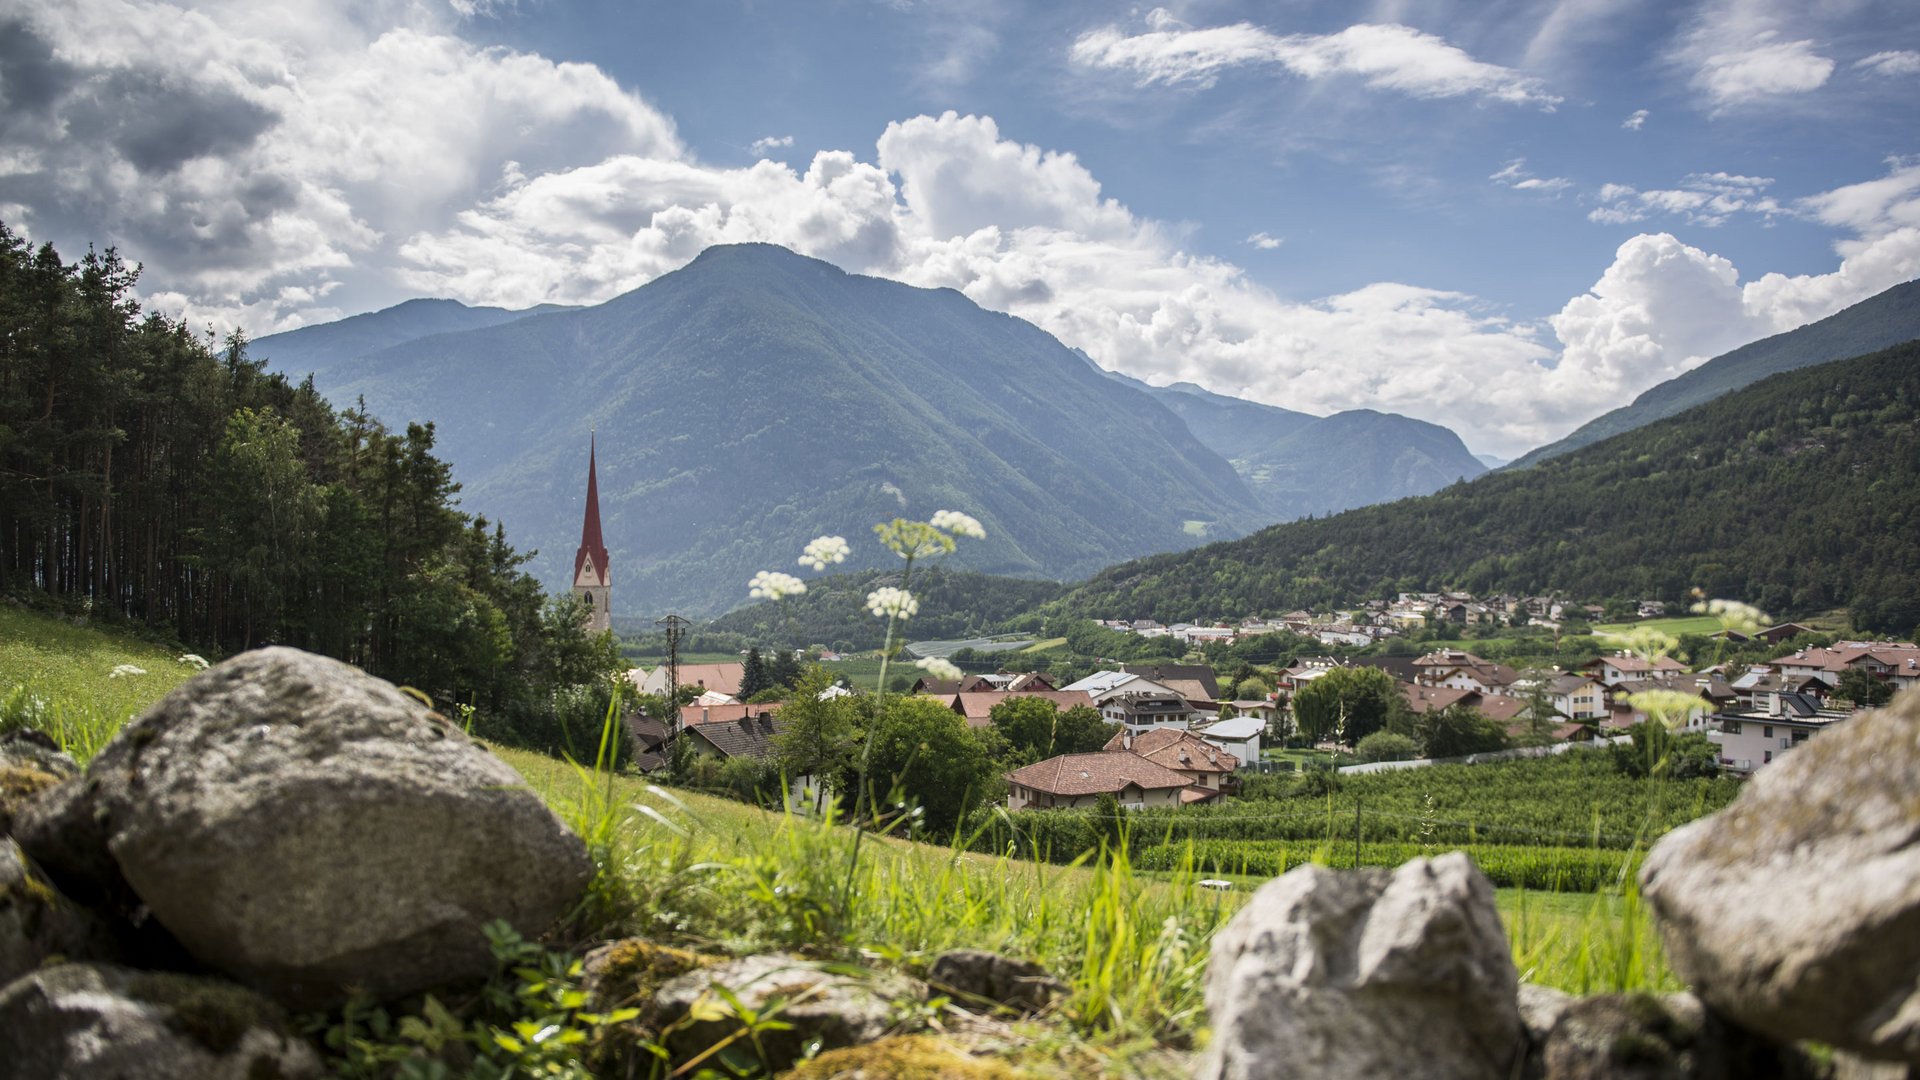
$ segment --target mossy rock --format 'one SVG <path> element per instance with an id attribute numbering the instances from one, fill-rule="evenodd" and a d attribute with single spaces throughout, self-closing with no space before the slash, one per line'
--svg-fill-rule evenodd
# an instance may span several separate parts
<path id="1" fill-rule="evenodd" d="M 18 812 L 35 799 L 41 793 L 58 785 L 62 778 L 34 764 L 15 763 L 0 766 L 0 835 L 10 835 Z"/>
<path id="2" fill-rule="evenodd" d="M 260 1030 L 283 1036 L 289 1033 L 287 1013 L 277 1004 L 241 986 L 212 979 L 172 973 L 142 972 L 128 983 L 124 992 L 129 998 L 164 1008 L 166 1026 L 216 1055 L 230 1053 L 250 1030 Z"/>
<path id="3" fill-rule="evenodd" d="M 1821 1070 L 1798 1050 L 1770 1042 L 1711 1013 L 1691 994 L 1660 995 L 1632 993 L 1594 996 L 1570 1003 L 1561 1013 L 1540 1049 L 1536 1074 L 1550 1080 L 1735 1080 L 1752 1075 L 1794 1080 L 1818 1076 Z"/>
<path id="4" fill-rule="evenodd" d="M 648 1003 L 661 985 L 671 979 L 716 962 L 716 958 L 636 937 L 613 942 L 590 951 L 583 964 L 585 988 L 599 1008 L 640 1007 Z"/>
<path id="5" fill-rule="evenodd" d="M 41 870 L 11 839 L 0 838 L 0 986 L 47 964 L 71 960 L 107 958 L 116 954 L 112 937 L 105 923 L 95 914 L 80 907 L 59 892 Z"/>
<path id="6" fill-rule="evenodd" d="M 1020 1075 L 1003 1062 L 970 1056 L 932 1036 L 904 1035 L 882 1039 L 869 1044 L 827 1051 L 783 1074 L 789 1080 L 1004 1080 Z"/>

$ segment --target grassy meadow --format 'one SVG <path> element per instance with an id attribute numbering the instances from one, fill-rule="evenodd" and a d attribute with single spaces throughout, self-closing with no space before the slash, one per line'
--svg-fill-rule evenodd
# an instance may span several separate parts
<path id="1" fill-rule="evenodd" d="M 105 631 L 0 602 L 0 730 L 27 723 L 45 729 L 84 762 L 127 721 L 199 669 L 193 662 L 181 659 L 185 651 Z"/>

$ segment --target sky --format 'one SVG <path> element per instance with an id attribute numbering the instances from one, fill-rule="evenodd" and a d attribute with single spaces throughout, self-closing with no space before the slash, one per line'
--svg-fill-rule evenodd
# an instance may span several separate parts
<path id="1" fill-rule="evenodd" d="M 961 291 L 983 306 L 1028 319 L 1107 366 L 1158 384 L 1176 381 L 1317 414 L 1372 407 L 1449 425 L 1477 452 L 1513 457 L 1732 347 L 1797 327 L 1920 274 L 1920 5 L 1908 0 L 1410 0 L 1128 5 L 998 0 L 359 0 L 337 3 L 0 0 L 0 222 L 72 260 L 93 243 L 141 263 L 146 307 L 219 332 L 239 326 L 255 337 L 431 295 L 507 307 L 598 303 L 674 270 L 714 243 L 771 241 L 857 272 Z"/>

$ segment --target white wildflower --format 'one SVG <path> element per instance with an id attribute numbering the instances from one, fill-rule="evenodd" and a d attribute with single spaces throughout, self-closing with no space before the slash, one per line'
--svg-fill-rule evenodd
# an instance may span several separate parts
<path id="1" fill-rule="evenodd" d="M 178 657 L 177 662 L 201 671 L 205 670 L 211 665 L 205 658 L 196 654 L 187 653 Z"/>
<path id="2" fill-rule="evenodd" d="M 957 536 L 964 536 L 979 539 L 985 539 L 986 535 L 983 527 L 977 519 L 962 512 L 950 510 L 939 510 L 934 513 L 929 522 L 934 528 L 943 530 Z"/>
<path id="3" fill-rule="evenodd" d="M 121 664 L 114 667 L 109 673 L 109 678 L 121 678 L 142 676 L 147 674 L 146 670 L 132 664 Z"/>
<path id="4" fill-rule="evenodd" d="M 818 537 L 806 545 L 797 563 L 815 570 L 824 570 L 827 565 L 844 562 L 850 553 L 850 545 L 844 537 L 832 535 Z"/>
<path id="5" fill-rule="evenodd" d="M 1739 601 L 1716 598 L 1692 604 L 1691 609 L 1694 613 L 1711 615 L 1719 621 L 1723 629 L 1749 636 L 1768 625 L 1769 619 L 1766 613 L 1756 607 Z"/>
<path id="6" fill-rule="evenodd" d="M 807 588 L 806 584 L 795 576 L 781 572 L 763 570 L 756 573 L 750 582 L 750 596 L 754 598 L 776 600 L 805 593 Z"/>
<path id="7" fill-rule="evenodd" d="M 869 593 L 866 599 L 867 608 L 877 617 L 907 619 L 917 613 L 919 603 L 907 590 L 890 586 L 886 586 Z"/>
<path id="8" fill-rule="evenodd" d="M 943 680 L 959 680 L 964 673 L 954 664 L 945 658 L 933 657 L 914 660 L 914 666 L 923 670 L 932 678 Z"/>

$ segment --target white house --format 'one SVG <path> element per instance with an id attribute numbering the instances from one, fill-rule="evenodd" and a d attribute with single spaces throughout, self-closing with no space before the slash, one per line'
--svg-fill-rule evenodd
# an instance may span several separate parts
<path id="1" fill-rule="evenodd" d="M 1266 729 L 1267 721 L 1263 718 L 1251 715 L 1242 715 L 1226 720 L 1220 721 L 1195 729 L 1196 733 L 1225 749 L 1243 765 L 1259 761 L 1261 752 L 1260 741 Z"/>

